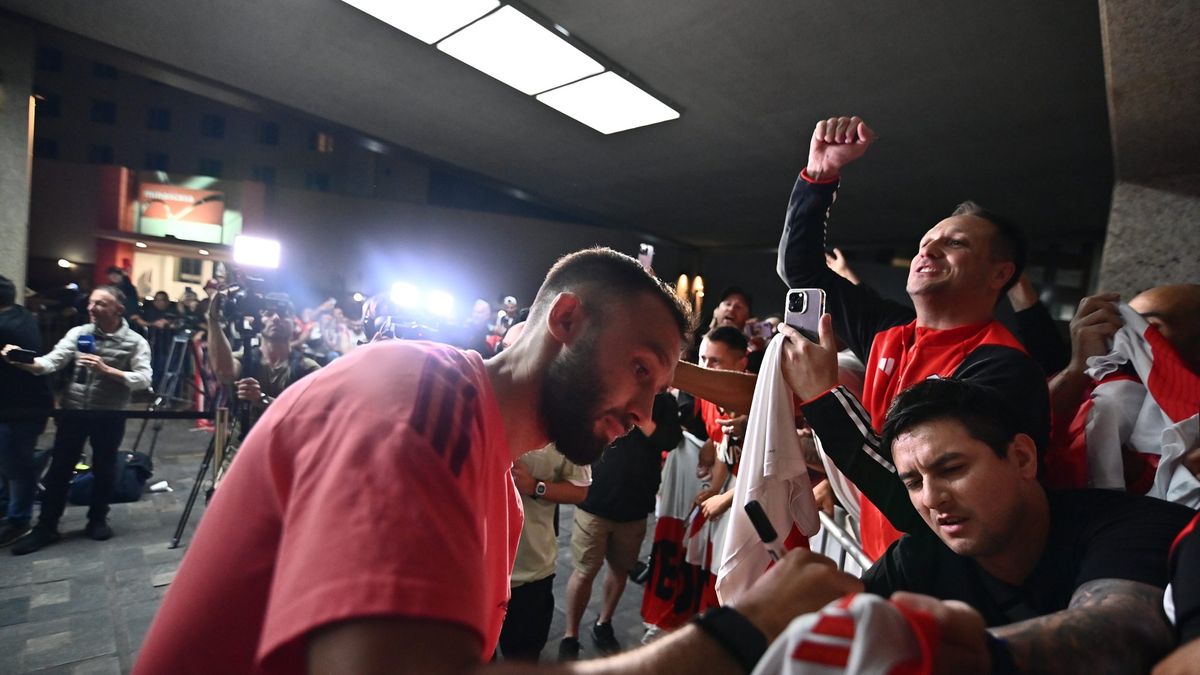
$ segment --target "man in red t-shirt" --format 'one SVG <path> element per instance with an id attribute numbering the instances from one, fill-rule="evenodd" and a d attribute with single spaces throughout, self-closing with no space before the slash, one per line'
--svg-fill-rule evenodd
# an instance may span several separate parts
<path id="1" fill-rule="evenodd" d="M 355 673 L 448 673 L 480 668 L 494 651 L 504 616 L 522 515 L 511 473 L 513 459 L 552 441 L 571 462 L 588 465 L 617 437 L 650 418 L 654 394 L 666 387 L 690 327 L 690 316 L 672 293 L 631 258 L 606 249 L 590 249 L 564 257 L 550 271 L 533 304 L 523 339 L 491 360 L 438 343 L 391 341 L 364 347 L 285 390 L 251 431 L 209 508 L 140 651 L 134 673 Z M 794 616 L 862 586 L 809 553 L 796 551 L 760 580 L 738 603 L 645 649 L 637 658 L 614 661 L 613 672 L 650 666 L 657 672 L 737 672 L 750 666 Z"/>

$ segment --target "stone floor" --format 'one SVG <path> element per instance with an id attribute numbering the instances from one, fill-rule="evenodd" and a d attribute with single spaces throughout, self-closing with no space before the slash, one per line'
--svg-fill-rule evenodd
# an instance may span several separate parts
<path id="1" fill-rule="evenodd" d="M 147 630 L 203 512 L 203 497 L 197 501 L 181 546 L 175 550 L 168 547 L 210 436 L 205 432 L 195 430 L 191 421 L 166 420 L 155 451 L 155 476 L 150 481 L 168 480 L 173 492 L 148 494 L 138 503 L 112 505 L 110 522 L 117 536 L 106 542 L 95 542 L 82 536 L 86 507 L 69 506 L 62 523 L 63 540 L 27 556 L 12 556 L 9 549 L 0 549 L 0 675 L 27 673 L 66 675 L 106 675 L 130 672 Z M 553 659 L 563 632 L 563 590 L 570 573 L 569 535 L 573 510 L 567 506 L 561 513 L 559 570 L 556 577 L 556 612 L 544 658 Z M 636 646 L 643 632 L 640 620 L 641 586 L 629 583 L 614 619 L 618 639 L 625 646 Z M 603 575 L 596 580 L 592 602 L 584 616 L 584 625 L 596 619 Z M 123 449 L 131 448 L 141 422 L 130 421 Z M 584 656 L 596 654 L 586 630 L 581 640 Z M 38 447 L 50 447 L 51 432 L 42 437 Z M 151 433 L 148 429 L 141 450 L 147 449 Z M 650 549 L 646 539 L 643 560 Z"/>
<path id="2" fill-rule="evenodd" d="M 35 673 L 42 675 L 106 675 L 130 672 L 144 637 L 204 510 L 203 497 L 198 499 L 180 548 L 168 547 L 211 435 L 196 429 L 190 420 L 164 421 L 155 452 L 155 474 L 150 483 L 166 479 L 173 491 L 147 494 L 139 502 L 113 505 L 110 521 L 117 535 L 109 541 L 95 542 L 83 536 L 86 507 L 69 506 L 62 523 L 63 540 L 27 556 L 12 556 L 9 549 L 0 549 L 0 675 Z M 561 508 L 558 567 L 555 580 L 556 608 L 543 661 L 555 659 L 564 628 L 565 586 L 571 570 L 569 546 L 573 507 Z M 643 586 L 628 583 L 612 622 L 619 642 L 627 649 L 638 645 L 643 633 L 640 612 Z M 604 572 L 595 581 L 592 598 L 581 625 L 582 658 L 597 655 L 587 627 L 597 618 Z M 130 420 L 123 448 L 132 448 L 141 423 Z M 641 557 L 648 559 L 653 525 L 648 526 Z M 139 448 L 146 452 L 152 436 L 153 425 L 146 432 Z M 41 449 L 51 446 L 52 429 L 38 442 Z"/>

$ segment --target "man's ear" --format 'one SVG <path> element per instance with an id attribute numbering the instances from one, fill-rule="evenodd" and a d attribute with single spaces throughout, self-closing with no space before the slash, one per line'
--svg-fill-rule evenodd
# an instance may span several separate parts
<path id="1" fill-rule="evenodd" d="M 548 333 L 558 342 L 565 345 L 571 344 L 581 335 L 584 312 L 579 296 L 570 292 L 560 292 L 553 300 L 547 314 L 546 324 Z"/>
<path id="2" fill-rule="evenodd" d="M 1038 456 L 1036 444 L 1029 435 L 1022 433 L 1017 433 L 1009 443 L 1007 450 L 1010 457 L 1015 460 L 1022 477 L 1036 479 L 1038 470 Z"/>
<path id="3" fill-rule="evenodd" d="M 989 286 L 996 290 L 1002 289 L 1007 282 L 1016 275 L 1016 266 L 1012 261 L 996 264 L 993 270 L 993 275 L 989 282 Z"/>

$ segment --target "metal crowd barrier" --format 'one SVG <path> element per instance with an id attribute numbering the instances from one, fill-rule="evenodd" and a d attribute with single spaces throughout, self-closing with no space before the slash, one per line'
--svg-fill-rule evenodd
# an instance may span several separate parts
<path id="1" fill-rule="evenodd" d="M 847 562 L 851 561 L 863 571 L 871 567 L 873 562 L 862 548 L 851 517 L 841 506 L 835 506 L 833 516 L 826 515 L 822 510 L 819 514 L 822 530 L 822 534 L 817 552 L 830 557 L 827 552 L 830 547 L 831 540 L 838 545 L 839 550 L 835 559 L 839 570 L 847 571 Z"/>

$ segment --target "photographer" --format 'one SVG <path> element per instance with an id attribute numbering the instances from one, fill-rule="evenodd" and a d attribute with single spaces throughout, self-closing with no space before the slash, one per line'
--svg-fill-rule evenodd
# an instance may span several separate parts
<path id="1" fill-rule="evenodd" d="M 219 382 L 235 385 L 237 399 L 247 402 L 249 415 L 243 433 L 249 430 L 273 400 L 295 381 L 320 368 L 316 362 L 291 348 L 290 344 L 295 327 L 292 306 L 287 297 L 269 294 L 261 299 L 261 308 L 243 304 L 249 296 L 238 298 L 242 303 L 236 307 L 255 311 L 254 323 L 259 338 L 243 339 L 243 349 L 235 354 L 220 324 L 222 305 L 231 304 L 227 291 L 213 296 L 208 306 L 207 317 L 210 363 Z M 243 318 L 234 311 L 232 318 Z"/>
<path id="2" fill-rule="evenodd" d="M 118 288 L 102 285 L 89 296 L 88 311 L 91 322 L 71 329 L 47 355 L 35 358 L 31 364 L 14 362 L 16 345 L 6 345 L 2 352 L 9 363 L 36 375 L 54 372 L 74 362 L 77 373 L 62 396 L 62 407 L 67 410 L 121 410 L 129 404 L 132 392 L 149 388 L 151 383 L 151 361 L 149 345 L 144 338 L 132 330 L 122 316 L 126 298 Z M 124 436 L 125 419 L 120 417 L 64 416 L 58 420 L 50 468 L 45 478 L 45 489 L 39 521 L 30 533 L 14 544 L 13 554 L 22 555 L 36 551 L 60 539 L 57 527 L 64 510 L 69 486 L 86 441 L 91 440 L 93 470 L 95 481 L 85 534 L 100 542 L 114 535 L 107 523 L 108 505 L 115 481 L 116 453 Z"/>

